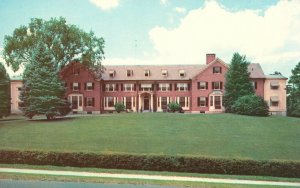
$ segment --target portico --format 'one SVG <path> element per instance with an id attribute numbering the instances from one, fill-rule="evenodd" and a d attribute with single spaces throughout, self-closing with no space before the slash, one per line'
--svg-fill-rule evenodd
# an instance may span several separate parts
<path id="1" fill-rule="evenodd" d="M 141 112 L 152 112 L 153 110 L 153 93 L 151 92 L 140 92 L 138 96 L 139 100 L 139 106 L 138 110 Z"/>

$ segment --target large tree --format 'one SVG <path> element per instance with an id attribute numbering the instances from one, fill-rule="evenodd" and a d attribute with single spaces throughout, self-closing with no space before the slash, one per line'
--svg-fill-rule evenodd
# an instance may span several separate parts
<path id="1" fill-rule="evenodd" d="M 1 62 L 0 64 L 0 118 L 7 116 L 10 114 L 10 102 L 11 104 L 10 95 L 10 80 L 9 75 L 8 75 L 4 66 Z"/>
<path id="2" fill-rule="evenodd" d="M 88 33 L 80 29 L 74 25 L 67 24 L 64 18 L 60 17 L 60 19 L 52 18 L 48 21 L 36 18 L 31 19 L 31 22 L 26 26 L 21 26 L 15 29 L 12 36 L 5 36 L 4 45 L 4 53 L 3 51 L 4 58 L 7 64 L 12 66 L 14 71 L 18 70 L 23 65 L 29 63 L 34 51 L 36 44 L 42 42 L 51 54 L 51 61 L 55 66 L 57 70 L 59 70 L 71 61 L 77 59 L 86 64 L 91 68 L 98 67 L 94 70 L 101 70 L 99 68 L 104 57 L 104 39 L 96 37 L 92 31 Z"/>
<path id="3" fill-rule="evenodd" d="M 59 78 L 58 72 L 53 61 L 53 55 L 45 45 L 43 42 L 39 42 L 32 52 L 30 60 L 30 63 L 26 64 L 23 76 L 24 82 L 21 93 L 20 98 L 23 103 L 21 109 L 27 117 L 31 118 L 36 115 L 46 115 L 47 119 L 51 119 L 59 115 L 64 115 L 69 112 L 68 109 L 68 104 L 64 97 L 65 89 L 62 82 Z"/>
<path id="4" fill-rule="evenodd" d="M 232 106 L 236 100 L 237 100 L 241 97 L 252 94 L 254 94 L 254 90 L 249 78 L 250 74 L 248 71 L 248 67 L 250 63 L 247 61 L 245 56 L 242 56 L 238 53 L 234 53 L 227 73 L 225 77 L 225 85 L 224 104 L 226 112 L 232 112 Z"/>
<path id="5" fill-rule="evenodd" d="M 289 80 L 289 84 L 291 84 L 291 86 L 289 90 L 289 93 L 287 105 L 287 112 L 289 116 L 295 116 L 300 117 L 300 62 L 298 62 L 298 63 L 294 69 L 292 70 L 292 74 Z"/>

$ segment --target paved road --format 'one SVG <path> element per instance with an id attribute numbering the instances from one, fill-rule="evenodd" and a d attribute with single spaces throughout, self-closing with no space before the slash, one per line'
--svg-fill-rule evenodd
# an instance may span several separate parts
<path id="1" fill-rule="evenodd" d="M 42 170 L 25 169 L 5 168 L 0 168 L 0 172 L 13 173 L 33 174 L 56 175 L 74 176 L 83 177 L 92 177 L 109 178 L 132 179 L 152 180 L 171 181 L 178 181 L 197 182 L 218 183 L 235 184 L 258 185 L 282 186 L 289 186 L 300 187 L 300 182 L 278 182 L 272 181 L 250 180 L 227 179 L 208 178 L 194 177 L 172 176 L 153 175 L 131 174 L 122 174 L 102 173 L 82 172 L 68 171 L 64 171 Z"/>
<path id="2" fill-rule="evenodd" d="M 33 181 L 13 180 L 0 180 L 0 188 L 175 188 L 173 187 L 158 186 L 142 185 L 131 185 L 113 184 L 109 184 L 89 183 L 85 183 L 65 182 L 45 181 Z"/>

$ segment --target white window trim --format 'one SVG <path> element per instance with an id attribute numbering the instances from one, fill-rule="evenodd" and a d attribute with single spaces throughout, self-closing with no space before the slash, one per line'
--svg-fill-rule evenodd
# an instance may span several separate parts
<path id="1" fill-rule="evenodd" d="M 187 91 L 188 89 L 188 84 L 186 83 L 178 83 L 176 84 L 177 90 L 177 91 Z M 183 87 L 183 90 L 182 89 Z"/>
<path id="2" fill-rule="evenodd" d="M 129 92 L 133 91 L 134 87 L 134 84 L 123 84 L 123 90 L 127 92 Z M 130 90 L 126 90 L 129 88 L 130 88 Z M 128 86 L 130 87 L 127 87 Z"/>
<path id="3" fill-rule="evenodd" d="M 116 84 L 106 84 L 105 87 L 105 91 L 107 92 L 115 92 L 116 90 Z M 111 91 L 110 90 L 110 86 L 112 86 L 113 90 Z"/>
<path id="4" fill-rule="evenodd" d="M 162 91 L 170 91 L 170 84 L 168 83 L 160 83 L 159 86 L 159 90 Z M 165 89 L 166 90 L 163 89 L 164 87 Z"/>

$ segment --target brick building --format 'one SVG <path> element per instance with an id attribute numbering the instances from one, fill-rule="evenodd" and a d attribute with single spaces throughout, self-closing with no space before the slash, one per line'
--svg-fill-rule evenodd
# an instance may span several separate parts
<path id="1" fill-rule="evenodd" d="M 186 112 L 199 113 L 218 113 L 224 111 L 223 101 L 225 75 L 229 66 L 213 54 L 206 54 L 206 64 L 190 65 L 156 65 L 106 66 L 102 75 L 91 72 L 79 63 L 71 63 L 61 71 L 61 75 L 66 85 L 67 89 L 66 96 L 71 104 L 74 113 L 99 113 L 113 111 L 115 102 L 122 102 L 126 107 L 127 111 L 140 112 L 158 112 L 166 110 L 169 102 L 178 102 Z M 270 107 L 270 113 L 274 114 L 285 115 L 286 111 L 286 78 L 280 75 L 266 76 L 259 64 L 250 64 L 248 68 L 253 86 L 257 95 L 262 96 L 268 103 Z"/>

